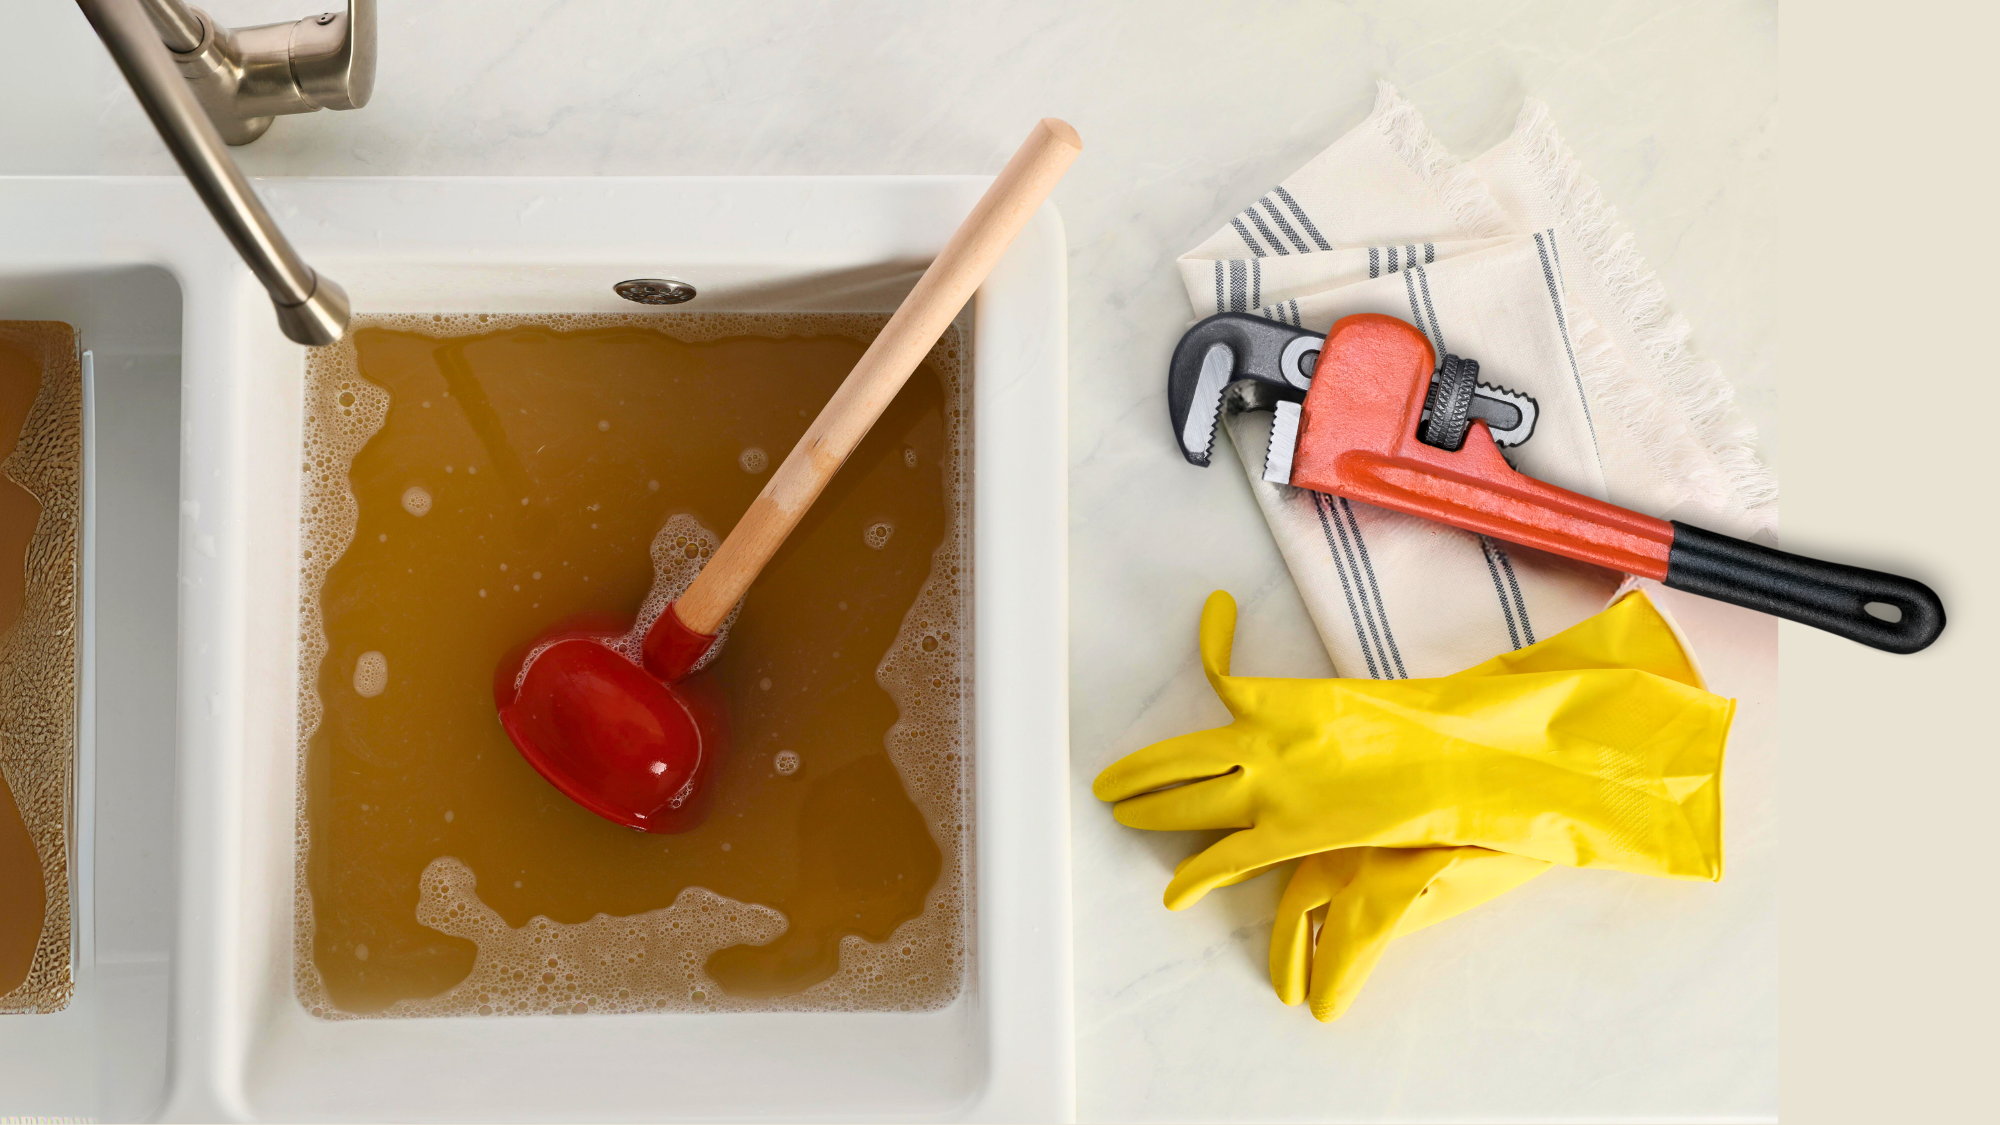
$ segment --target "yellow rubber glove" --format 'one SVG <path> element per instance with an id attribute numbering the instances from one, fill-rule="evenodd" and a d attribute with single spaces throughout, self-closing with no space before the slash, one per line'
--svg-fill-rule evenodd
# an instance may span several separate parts
<path id="1" fill-rule="evenodd" d="M 1312 1014 L 1323 1022 L 1339 1018 L 1353 1002 L 1390 941 L 1467 911 L 1516 887 L 1549 868 L 1547 861 L 1474 846 L 1427 848 L 1349 848 L 1306 856 L 1294 871 L 1279 905 L 1270 952 L 1270 981 L 1286 1005 L 1309 1001 Z M 1541 643 L 1455 674 L 1469 676 L 1608 667 L 1633 667 L 1698 688 L 1702 684 L 1683 646 L 1643 594 L 1635 593 L 1610 610 Z M 1315 934 L 1312 914 L 1325 907 Z"/>
<path id="2" fill-rule="evenodd" d="M 1596 618 L 1598 634 L 1573 646 L 1606 665 L 1550 670 L 1536 646 L 1504 656 L 1450 678 L 1393 681 L 1232 677 L 1227 672 L 1236 613 L 1233 598 L 1218 590 L 1204 608 L 1199 639 L 1209 682 L 1236 719 L 1230 726 L 1158 742 L 1115 763 L 1098 776 L 1093 789 L 1128 826 L 1162 830 L 1242 828 L 1180 866 L 1165 893 L 1166 906 L 1180 910 L 1213 888 L 1302 855 L 1357 846 L 1416 847 L 1474 845 L 1562 864 L 1691 878 L 1720 878 L 1719 769 L 1734 703 L 1657 673 L 1620 665 L 1613 657 L 1624 634 L 1636 634 L 1636 644 L 1679 647 L 1648 601 L 1629 597 Z"/>
<path id="3" fill-rule="evenodd" d="M 1270 952 L 1271 981 L 1281 1001 L 1291 1006 L 1310 998 L 1310 1011 L 1322 1023 L 1339 1018 L 1353 1002 L 1390 941 L 1457 915 L 1517 887 L 1551 867 L 1546 861 L 1472 846 L 1421 848 L 1349 848 L 1307 856 L 1296 868 L 1280 902 Z M 1326 908 L 1315 938 L 1311 913 Z"/>

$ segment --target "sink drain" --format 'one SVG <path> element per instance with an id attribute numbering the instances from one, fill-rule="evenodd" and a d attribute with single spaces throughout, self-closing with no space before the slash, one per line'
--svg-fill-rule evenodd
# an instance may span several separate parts
<path id="1" fill-rule="evenodd" d="M 692 300 L 698 293 L 691 284 L 675 280 L 659 279 L 630 279 L 615 284 L 613 288 L 617 295 L 627 300 L 647 305 L 674 305 Z"/>

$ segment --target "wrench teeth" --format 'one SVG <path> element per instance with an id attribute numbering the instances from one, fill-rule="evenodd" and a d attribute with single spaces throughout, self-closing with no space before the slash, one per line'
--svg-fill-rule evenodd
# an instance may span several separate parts
<path id="1" fill-rule="evenodd" d="M 1232 378 L 1235 354 L 1227 344 L 1218 342 L 1210 346 L 1204 354 L 1198 379 L 1181 435 L 1182 448 L 1191 462 L 1206 467 L 1212 455 L 1216 430 L 1222 413 L 1224 392 Z"/>
<path id="2" fill-rule="evenodd" d="M 1281 400 L 1274 406 L 1274 421 L 1269 439 L 1262 480 L 1283 485 L 1290 485 L 1297 438 L 1301 419 L 1301 404 Z"/>

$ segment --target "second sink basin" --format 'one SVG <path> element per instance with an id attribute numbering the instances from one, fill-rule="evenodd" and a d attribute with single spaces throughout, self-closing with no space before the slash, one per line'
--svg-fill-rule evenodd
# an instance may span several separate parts
<path id="1" fill-rule="evenodd" d="M 38 218 L 50 208 L 74 204 L 76 196 L 42 181 L 0 190 L 0 320 L 57 320 L 75 328 L 83 356 L 82 534 L 77 589 L 79 675 L 68 862 L 73 993 L 66 1007 L 50 1014 L 0 1014 L 0 1115 L 121 1120 L 149 1119 L 162 1105 L 167 1070 L 169 976 L 175 933 L 176 545 L 182 295 L 173 275 L 156 265 L 104 256 L 102 244 L 40 239 L 51 232 Z"/>

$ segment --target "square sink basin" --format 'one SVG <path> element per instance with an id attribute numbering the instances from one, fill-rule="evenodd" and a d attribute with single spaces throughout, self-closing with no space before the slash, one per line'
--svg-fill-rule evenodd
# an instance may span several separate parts
<path id="1" fill-rule="evenodd" d="M 114 413 L 104 351 L 97 354 L 99 435 L 144 431 L 97 471 L 98 507 L 178 505 L 178 543 L 137 517 L 100 530 L 96 587 L 99 746 L 105 746 L 109 700 L 171 682 L 145 732 L 121 726 L 118 749 L 152 785 L 134 808 L 125 774 L 106 790 L 106 748 L 97 751 L 98 840 L 111 822 L 155 824 L 172 851 L 98 848 L 97 869 L 114 860 L 153 880 L 149 962 L 170 985 L 170 1009 L 99 1007 L 89 1038 L 104 1069 L 132 1068 L 120 1090 L 150 1086 L 155 1099 L 0 1106 L 0 1112 L 157 1116 L 172 1120 L 1059 1120 L 1073 1115 L 1067 752 L 1065 242 L 1055 209 L 1045 206 L 995 269 L 968 311 L 972 411 L 973 687 L 972 912 L 965 987 L 946 1008 L 920 1012 L 669 1014 L 325 1020 L 302 1007 L 294 987 L 302 402 L 307 353 L 281 336 L 265 297 L 180 180 L 137 178 L 0 180 L 0 295 L 32 291 L 38 261 L 83 263 L 79 290 L 107 307 L 84 335 L 123 340 L 117 284 L 171 304 L 179 319 L 156 341 L 155 384 L 180 367 L 178 394 L 121 374 Z M 700 292 L 685 311 L 891 312 L 984 189 L 984 177 L 673 179 L 324 179 L 259 181 L 259 192 L 306 259 L 346 288 L 357 314 L 636 312 L 611 289 L 625 278 L 677 278 Z M 0 1017 L 0 1044 L 21 1037 L 48 1017 Z M 119 1047 L 141 1024 L 158 1029 L 146 1052 Z M 178 613 L 178 672 L 168 660 L 167 612 Z M 116 534 L 133 539 L 129 559 L 107 560 Z"/>
<path id="2" fill-rule="evenodd" d="M 61 193 L 44 182 L 0 188 L 0 320 L 55 320 L 75 328 L 83 352 L 83 524 L 77 587 L 79 673 L 68 858 L 73 992 L 67 1005 L 52 1013 L 0 1015 L 0 1115 L 54 1118 L 132 1120 L 151 1118 L 163 1105 L 169 1042 L 169 974 L 174 938 L 177 495 L 182 294 L 173 276 L 156 265 L 112 260 L 84 244 L 38 244 L 34 207 L 62 207 Z"/>

